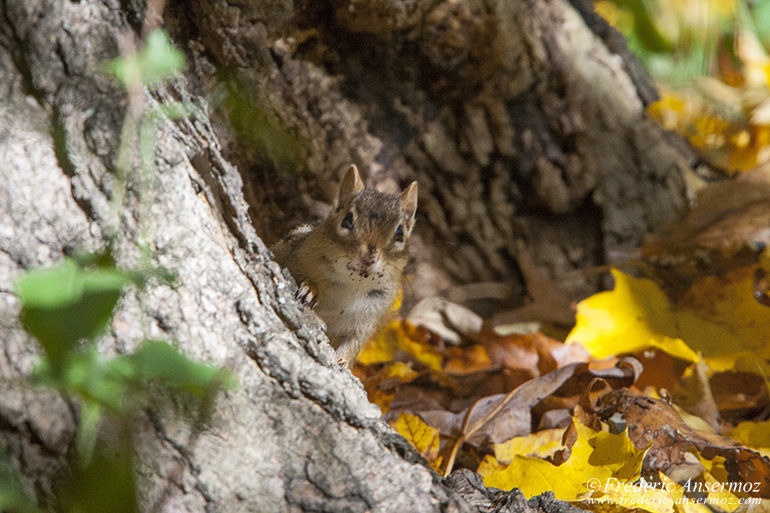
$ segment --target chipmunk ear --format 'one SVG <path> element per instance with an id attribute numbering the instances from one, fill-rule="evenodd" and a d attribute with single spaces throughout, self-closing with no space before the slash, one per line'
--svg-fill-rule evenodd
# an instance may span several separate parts
<path id="1" fill-rule="evenodd" d="M 405 218 L 405 231 L 408 236 L 411 232 L 415 223 L 415 219 L 418 197 L 418 183 L 414 180 L 402 193 L 400 199 Z"/>
<path id="2" fill-rule="evenodd" d="M 345 174 L 341 181 L 337 199 L 337 203 L 336 206 L 340 206 L 344 201 L 348 199 L 356 193 L 364 189 L 364 186 L 357 168 L 355 165 L 351 165 Z"/>

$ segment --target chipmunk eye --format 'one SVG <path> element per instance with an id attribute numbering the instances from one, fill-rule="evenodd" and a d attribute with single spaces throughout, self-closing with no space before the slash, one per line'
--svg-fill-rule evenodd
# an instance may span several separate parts
<path id="1" fill-rule="evenodd" d="M 351 212 L 348 212 L 341 222 L 341 227 L 349 230 L 353 228 L 353 216 Z"/>
<path id="2" fill-rule="evenodd" d="M 399 242 L 403 242 L 404 238 L 403 228 L 402 225 L 399 225 L 396 230 L 394 237 L 394 241 Z"/>

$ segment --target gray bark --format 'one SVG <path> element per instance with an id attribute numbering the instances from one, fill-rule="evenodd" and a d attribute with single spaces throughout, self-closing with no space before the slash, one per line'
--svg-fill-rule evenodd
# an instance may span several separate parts
<path id="1" fill-rule="evenodd" d="M 454 282 L 499 280 L 516 286 L 514 240 L 542 230 L 534 245 L 541 260 L 557 270 L 593 262 L 594 249 L 574 234 L 556 243 L 556 234 L 568 234 L 576 216 L 585 215 L 586 239 L 601 235 L 601 253 L 628 246 L 683 205 L 682 156 L 642 114 L 643 103 L 620 58 L 587 28 L 578 12 L 563 2 L 474 3 L 396 2 L 313 3 L 200 1 L 170 5 L 166 23 L 193 60 L 188 76 L 148 97 L 151 104 L 179 99 L 202 102 L 196 118 L 159 124 L 151 212 L 153 261 L 179 274 L 176 286 L 157 285 L 125 297 L 100 348 L 107 354 L 129 352 L 145 337 L 174 339 L 189 356 L 231 369 L 240 385 L 218 398 L 210 424 L 189 447 L 189 427 L 171 414 L 146 416 L 137 431 L 140 503 L 147 510 L 163 495 L 162 511 L 445 511 L 449 512 L 549 510 L 548 501 L 526 504 L 520 495 L 486 489 L 466 472 L 444 483 L 382 420 L 353 376 L 337 367 L 319 320 L 292 301 L 293 284 L 275 263 L 258 235 L 276 238 L 267 225 L 271 214 L 285 227 L 328 201 L 336 174 L 352 162 L 369 171 L 369 183 L 388 188 L 416 176 L 422 184 L 422 257 L 416 269 L 436 290 Z M 143 204 L 129 186 L 126 210 L 115 220 L 109 202 L 114 185 L 114 165 L 127 98 L 114 82 L 99 72 L 98 62 L 117 56 L 120 33 L 134 34 L 143 7 L 114 0 L 46 1 L 1 0 L 0 5 L 0 311 L 0 375 L 7 382 L 28 374 L 38 353 L 35 344 L 19 327 L 13 281 L 25 268 L 52 263 L 81 248 L 100 248 L 110 227 L 116 225 L 123 242 L 116 253 L 121 266 L 135 265 Z M 56 507 L 55 481 L 68 468 L 78 410 L 62 397 L 23 387 L 7 387 L 0 396 L 0 446 L 10 454 L 28 489 L 48 510 Z M 215 67 L 228 67 L 271 126 L 250 147 L 229 128 L 227 115 L 211 115 L 202 95 Z M 373 74 L 373 57 L 389 60 L 404 75 Z M 432 242 L 439 240 L 456 246 L 450 253 Z M 587 79 L 598 75 L 601 91 Z M 275 140 L 291 143 L 287 152 Z"/>

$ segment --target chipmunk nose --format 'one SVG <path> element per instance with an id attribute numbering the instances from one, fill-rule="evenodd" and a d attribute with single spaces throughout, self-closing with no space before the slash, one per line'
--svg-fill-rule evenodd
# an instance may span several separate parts
<path id="1" fill-rule="evenodd" d="M 376 249 L 375 245 L 371 244 L 365 245 L 367 246 L 362 246 L 361 251 L 359 257 L 360 263 L 363 268 L 368 268 L 372 267 L 375 263 L 377 258 Z"/>

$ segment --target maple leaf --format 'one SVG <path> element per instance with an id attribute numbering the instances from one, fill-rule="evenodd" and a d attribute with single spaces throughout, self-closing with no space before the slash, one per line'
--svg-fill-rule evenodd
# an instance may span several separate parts
<path id="1" fill-rule="evenodd" d="M 430 426 L 424 422 L 418 417 L 410 414 L 402 414 L 391 426 L 400 434 L 421 454 L 425 457 L 434 469 L 438 470 L 442 459 L 438 457 L 440 442 L 439 434 L 438 430 Z"/>
<path id="2" fill-rule="evenodd" d="M 380 407 L 384 414 L 388 411 L 395 394 L 394 389 L 396 384 L 407 383 L 417 377 L 418 373 L 402 362 L 393 362 L 371 376 L 367 378 L 363 379 L 365 389 L 367 393 L 369 400 Z"/>
<path id="3" fill-rule="evenodd" d="M 567 343 L 579 342 L 598 358 L 620 353 L 633 352 L 655 347 L 679 358 L 697 362 L 699 352 L 712 370 L 727 370 L 734 369 L 770 373 L 770 367 L 763 357 L 769 355 L 765 342 L 770 336 L 770 308 L 763 306 L 754 299 L 753 267 L 736 270 L 722 278 L 708 277 L 697 283 L 673 306 L 657 284 L 647 279 L 637 279 L 616 270 L 611 271 L 616 282 L 614 290 L 596 294 L 578 304 L 576 328 L 567 336 Z"/>
<path id="4" fill-rule="evenodd" d="M 391 322 L 382 327 L 367 343 L 359 354 L 357 360 L 361 365 L 369 365 L 393 361 L 399 351 L 403 351 L 409 355 L 418 362 L 433 370 L 441 370 L 443 360 L 443 356 L 426 342 L 429 335 L 427 329 L 420 327 L 416 327 L 406 321 L 399 319 Z"/>
<path id="5" fill-rule="evenodd" d="M 742 444 L 752 447 L 770 449 L 770 419 L 762 422 L 741 422 L 727 434 L 732 438 Z"/>
<path id="6" fill-rule="evenodd" d="M 614 434 L 603 432 L 595 432 L 578 421 L 572 420 L 578 437 L 572 446 L 570 456 L 565 462 L 558 466 L 539 458 L 515 456 L 512 462 L 503 470 L 486 475 L 483 479 L 486 486 L 509 490 L 518 486 L 526 497 L 532 497 L 547 491 L 553 491 L 557 499 L 573 501 L 590 490 L 591 483 L 599 482 L 604 483 L 613 481 L 630 483 L 639 477 L 646 449 L 636 449 L 626 433 Z"/>
<path id="7" fill-rule="evenodd" d="M 722 483 L 706 473 L 701 480 L 687 482 L 683 485 L 677 483 L 664 474 L 659 473 L 657 482 L 643 482 L 633 483 L 609 482 L 599 490 L 586 495 L 572 504 L 586 510 L 601 512 L 616 511 L 620 506 L 625 511 L 647 511 L 651 513 L 676 513 L 681 511 L 691 513 L 709 513 L 716 510 L 708 505 L 717 504 L 720 511 L 733 511 L 740 503 L 738 498 L 728 491 L 718 491 Z M 702 496 L 692 493 L 695 489 L 710 490 Z M 616 508 L 608 509 L 611 504 L 616 505 Z"/>
<path id="8" fill-rule="evenodd" d="M 495 459 L 501 463 L 510 463 L 516 455 L 544 458 L 552 456 L 553 452 L 561 446 L 561 441 L 563 433 L 563 429 L 547 429 L 529 435 L 513 438 L 505 442 L 497 444 L 493 444 Z"/>
<path id="9" fill-rule="evenodd" d="M 612 274 L 615 280 L 615 290 L 595 294 L 577 305 L 576 326 L 566 339 L 567 343 L 580 343 L 598 359 L 621 353 L 640 351 L 652 347 L 657 347 L 672 355 L 686 360 L 697 361 L 697 354 L 680 339 L 676 337 L 677 324 L 666 296 L 652 280 L 635 278 L 613 269 Z"/>
<path id="10" fill-rule="evenodd" d="M 649 398 L 626 389 L 611 392 L 603 397 L 600 405 L 594 413 L 601 419 L 622 418 L 629 427 L 629 436 L 636 447 L 648 447 L 648 455 L 645 461 L 644 475 L 650 475 L 658 470 L 674 476 L 683 464 L 687 464 L 691 448 L 695 450 L 706 470 L 725 483 L 750 483 L 752 496 L 770 497 L 770 458 L 764 457 L 761 452 L 742 447 L 733 440 L 716 434 L 694 430 L 685 423 L 672 405 L 665 401 Z"/>

